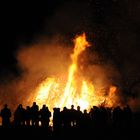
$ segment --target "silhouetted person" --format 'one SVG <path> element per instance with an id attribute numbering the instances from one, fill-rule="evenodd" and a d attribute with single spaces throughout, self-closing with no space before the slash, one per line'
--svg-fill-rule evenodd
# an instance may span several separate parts
<path id="1" fill-rule="evenodd" d="M 69 115 L 71 123 L 71 127 L 74 127 L 76 124 L 76 110 L 74 109 L 74 105 L 71 105 L 71 109 L 69 111 Z"/>
<path id="2" fill-rule="evenodd" d="M 101 116 L 99 107 L 95 106 L 93 106 L 92 115 L 93 126 L 96 130 L 96 128 L 100 128 L 101 127 L 100 124 Z"/>
<path id="3" fill-rule="evenodd" d="M 38 128 L 39 124 L 39 108 L 37 104 L 35 103 L 37 102 L 33 102 L 33 104 L 31 108 L 31 120 L 32 126 L 37 126 Z"/>
<path id="4" fill-rule="evenodd" d="M 5 104 L 3 109 L 1 110 L 2 124 L 3 127 L 6 128 L 10 127 L 10 121 L 11 113 L 10 109 L 9 109 L 7 104 Z"/>
<path id="5" fill-rule="evenodd" d="M 61 126 L 62 120 L 60 110 L 60 108 L 53 108 L 53 112 L 54 110 L 53 115 L 53 131 L 58 132 L 61 130 Z"/>
<path id="6" fill-rule="evenodd" d="M 47 106 L 45 105 L 44 104 L 42 108 L 39 112 L 41 122 L 41 126 L 44 128 L 49 128 L 49 123 L 51 115 L 51 113 L 48 108 L 49 107 L 45 107 Z"/>
<path id="7" fill-rule="evenodd" d="M 67 130 L 71 127 L 71 123 L 69 113 L 69 111 L 65 106 L 61 112 L 62 120 L 62 124 L 63 130 Z"/>
<path id="8" fill-rule="evenodd" d="M 17 108 L 14 113 L 14 119 L 15 127 L 18 127 L 25 126 L 25 110 L 22 106 L 22 104 L 20 104 Z"/>
<path id="9" fill-rule="evenodd" d="M 132 122 L 132 111 L 130 107 L 128 106 L 130 105 L 126 105 L 123 109 L 123 119 L 124 127 L 127 128 L 131 126 Z"/>
<path id="10" fill-rule="evenodd" d="M 25 114 L 25 118 L 26 126 L 29 127 L 30 127 L 31 115 L 31 110 L 30 106 L 26 106 Z"/>
<path id="11" fill-rule="evenodd" d="M 107 107 L 106 109 L 107 113 L 107 127 L 110 128 L 112 127 L 112 108 Z"/>
<path id="12" fill-rule="evenodd" d="M 89 113 L 88 114 L 86 109 L 85 108 L 83 115 L 82 113 L 82 117 L 81 121 L 82 127 L 83 129 L 88 131 L 89 130 L 91 125 L 91 121 Z"/>
<path id="13" fill-rule="evenodd" d="M 115 108 L 114 108 L 113 112 L 112 116 L 113 114 L 113 121 L 114 127 L 118 128 L 122 128 L 123 123 L 122 125 L 123 117 L 123 113 L 122 109 L 118 106 Z"/>
<path id="14" fill-rule="evenodd" d="M 99 119 L 100 123 L 100 127 L 104 129 L 107 127 L 108 115 L 107 109 L 103 106 L 101 106 L 100 109 L 100 121 Z"/>
<path id="15" fill-rule="evenodd" d="M 94 125 L 94 111 L 92 107 L 89 112 L 90 119 L 91 121 L 91 126 L 93 129 Z"/>
<path id="16" fill-rule="evenodd" d="M 81 127 L 82 117 L 82 113 L 80 109 L 80 106 L 77 106 L 76 115 L 75 113 L 76 119 L 76 127 L 79 128 Z"/>

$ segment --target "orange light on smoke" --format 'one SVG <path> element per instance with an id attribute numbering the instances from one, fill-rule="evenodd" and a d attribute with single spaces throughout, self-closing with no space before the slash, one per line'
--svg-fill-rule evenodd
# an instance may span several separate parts
<path id="1" fill-rule="evenodd" d="M 61 109 L 65 106 L 69 108 L 73 104 L 75 107 L 79 105 L 81 108 L 81 110 L 87 109 L 88 110 L 94 105 L 99 105 L 103 103 L 105 100 L 105 105 L 108 106 L 112 106 L 113 102 L 109 100 L 114 100 L 115 98 L 116 87 L 111 87 L 108 96 L 103 95 L 95 93 L 95 89 L 92 81 L 87 80 L 84 76 L 85 75 L 80 76 L 78 75 L 79 69 L 78 65 L 78 61 L 80 54 L 84 52 L 89 45 L 88 41 L 86 40 L 86 36 L 84 32 L 82 35 L 78 36 L 74 39 L 74 47 L 73 52 L 70 56 L 71 60 L 71 63 L 68 69 L 68 75 L 62 75 L 66 77 L 67 81 L 62 81 L 60 77 L 49 77 L 47 78 L 39 84 L 32 94 L 32 97 L 29 98 L 31 102 L 36 101 L 40 108 L 44 104 L 46 104 L 52 112 L 54 106 L 55 107 L 60 107 Z"/>

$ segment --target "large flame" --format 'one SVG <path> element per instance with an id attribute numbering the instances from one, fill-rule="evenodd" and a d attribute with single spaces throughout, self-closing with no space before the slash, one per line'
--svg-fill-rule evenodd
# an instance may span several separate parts
<path id="1" fill-rule="evenodd" d="M 61 106 L 69 106 L 73 104 L 77 104 L 79 99 L 81 98 L 79 96 L 77 99 L 77 88 L 75 75 L 78 69 L 77 64 L 78 66 L 77 62 L 78 64 L 78 57 L 81 53 L 82 52 L 86 49 L 87 46 L 89 46 L 88 42 L 86 41 L 86 37 L 84 33 L 82 36 L 78 36 L 75 40 L 75 45 L 73 54 L 71 55 L 72 63 L 69 68 L 68 80 L 64 91 L 64 97 L 63 97 L 61 102 Z M 84 103 L 83 106 L 81 103 L 81 107 L 83 107 Z"/>
<path id="2" fill-rule="evenodd" d="M 31 101 L 36 101 L 40 108 L 43 104 L 46 104 L 49 108 L 52 111 L 54 107 L 58 107 L 62 108 L 65 106 L 69 108 L 72 104 L 75 106 L 80 106 L 82 111 L 83 110 L 85 109 L 89 110 L 93 105 L 99 105 L 103 104 L 107 106 L 111 106 L 114 104 L 114 100 L 116 97 L 116 87 L 112 86 L 110 88 L 108 95 L 99 94 L 95 93 L 94 88 L 93 82 L 88 80 L 83 76 L 79 75 L 79 73 L 78 60 L 80 55 L 89 45 L 88 40 L 87 42 L 85 33 L 81 35 L 76 37 L 74 41 L 74 50 L 72 54 L 71 55 L 71 59 L 72 61 L 70 66 L 69 66 L 67 79 L 66 81 L 59 77 L 50 77 L 41 82 L 35 90 L 32 97 Z"/>

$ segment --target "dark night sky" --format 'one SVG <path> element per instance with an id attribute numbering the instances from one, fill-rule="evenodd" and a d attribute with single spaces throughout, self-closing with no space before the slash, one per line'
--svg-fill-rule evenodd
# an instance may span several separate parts
<path id="1" fill-rule="evenodd" d="M 33 5 L 29 5 L 26 3 L 22 3 L 14 5 L 9 3 L 2 6 L 1 14 L 0 31 L 1 36 L 0 41 L 0 75 L 1 77 L 5 76 L 10 73 L 17 74 L 18 70 L 17 65 L 16 67 L 17 62 L 15 54 L 21 44 L 29 44 L 35 40 L 39 36 L 44 35 L 49 36 L 55 34 L 60 34 L 72 37 L 76 33 L 80 32 L 85 31 L 89 34 L 89 36 L 94 34 L 94 41 L 98 51 L 106 61 L 111 61 L 117 68 L 127 82 L 130 77 L 130 80 L 135 81 L 135 79 L 140 79 L 139 68 L 140 68 L 139 63 L 140 56 L 139 54 L 140 46 L 139 48 L 140 43 L 139 39 L 140 33 L 140 20 L 139 16 L 140 10 L 140 4 L 139 0 L 79 0 L 46 0 L 45 4 L 41 3 L 37 3 Z"/>

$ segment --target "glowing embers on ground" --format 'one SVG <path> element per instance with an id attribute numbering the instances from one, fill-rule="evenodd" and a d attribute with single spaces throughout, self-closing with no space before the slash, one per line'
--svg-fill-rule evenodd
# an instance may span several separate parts
<path id="1" fill-rule="evenodd" d="M 90 109 L 93 105 L 99 105 L 106 102 L 107 107 L 108 106 L 112 106 L 113 102 L 112 101 L 115 97 L 116 88 L 115 87 L 111 87 L 108 96 L 100 95 L 96 94 L 94 90 L 94 86 L 92 82 L 87 80 L 84 76 L 79 76 L 78 63 L 79 56 L 89 45 L 89 44 L 86 39 L 86 35 L 82 34 L 81 36 L 77 36 L 74 41 L 74 48 L 73 52 L 70 56 L 72 61 L 71 64 L 68 69 L 68 75 L 66 75 L 66 81 L 60 79 L 62 78 L 58 77 L 50 77 L 41 82 L 35 90 L 33 94 L 33 96 L 32 101 L 36 101 L 40 108 L 44 104 L 46 104 L 49 108 L 52 111 L 54 107 L 60 107 L 61 109 L 65 106 L 69 108 L 72 104 L 75 106 L 80 106 L 82 110 L 86 109 Z"/>

